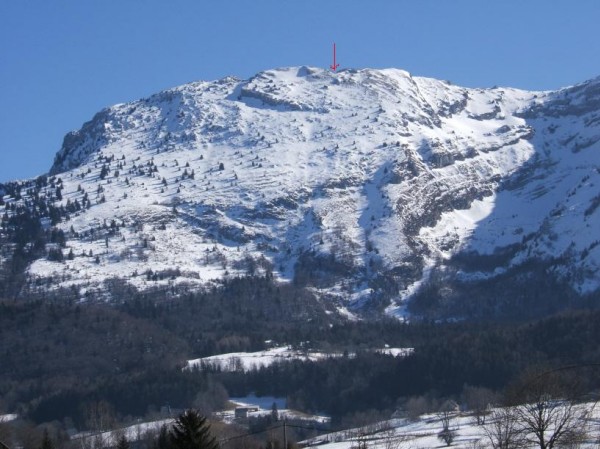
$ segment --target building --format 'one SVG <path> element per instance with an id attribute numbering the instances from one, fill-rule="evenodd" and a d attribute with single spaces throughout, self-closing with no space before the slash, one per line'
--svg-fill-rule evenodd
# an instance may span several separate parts
<path id="1" fill-rule="evenodd" d="M 256 412 L 259 411 L 259 407 L 247 406 L 245 407 L 236 407 L 235 412 L 235 418 L 238 419 L 247 419 L 248 417 L 248 413 L 252 412 Z"/>

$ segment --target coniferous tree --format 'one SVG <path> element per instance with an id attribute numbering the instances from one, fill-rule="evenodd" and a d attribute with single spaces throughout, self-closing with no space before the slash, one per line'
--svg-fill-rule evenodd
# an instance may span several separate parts
<path id="1" fill-rule="evenodd" d="M 168 430 L 166 425 L 162 425 L 155 445 L 155 449 L 171 449 L 171 445 L 170 434 Z"/>
<path id="2" fill-rule="evenodd" d="M 46 428 L 43 433 L 42 443 L 41 444 L 40 448 L 43 449 L 54 449 L 54 445 L 52 441 L 49 436 L 48 430 Z"/>
<path id="3" fill-rule="evenodd" d="M 117 449 L 130 449 L 130 445 L 125 435 L 121 435 L 118 440 L 117 445 Z"/>
<path id="4" fill-rule="evenodd" d="M 273 402 L 271 410 L 271 416 L 272 420 L 276 422 L 277 421 L 279 420 L 279 416 L 278 409 L 276 402 Z"/>
<path id="5" fill-rule="evenodd" d="M 207 421 L 206 417 L 202 416 L 195 410 L 187 410 L 175 420 L 171 433 L 171 445 L 172 449 L 219 449 L 218 443 L 210 431 L 210 425 Z"/>

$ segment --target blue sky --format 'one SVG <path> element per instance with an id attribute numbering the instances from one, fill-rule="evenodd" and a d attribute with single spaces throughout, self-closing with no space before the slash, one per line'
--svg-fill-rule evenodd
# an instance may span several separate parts
<path id="1" fill-rule="evenodd" d="M 399 67 L 417 75 L 449 80 L 458 85 L 485 87 L 502 85 L 531 89 L 552 89 L 580 82 L 600 75 L 600 40 L 596 34 L 600 16 L 600 0 L 436 0 L 97 0 L 0 0 L 0 181 L 45 174 L 66 132 L 78 128 L 104 107 L 141 98 L 161 90 L 194 80 L 219 78 L 230 74 L 245 78 L 261 70 L 280 66 L 307 65 L 326 67 L 331 63 L 331 45 L 336 41 L 340 67 Z"/>

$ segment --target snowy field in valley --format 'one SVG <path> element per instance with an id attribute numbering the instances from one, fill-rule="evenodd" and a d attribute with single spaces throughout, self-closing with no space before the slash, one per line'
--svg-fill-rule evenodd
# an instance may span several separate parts
<path id="1" fill-rule="evenodd" d="M 108 431 L 93 432 L 89 431 L 79 433 L 72 436 L 71 439 L 79 442 L 83 445 L 93 443 L 98 445 L 97 447 L 115 447 L 119 438 L 123 435 L 129 442 L 140 441 L 146 436 L 149 435 L 157 436 L 163 426 L 171 426 L 175 418 L 169 418 L 160 420 L 141 422 L 125 427 L 114 430 Z"/>
<path id="2" fill-rule="evenodd" d="M 18 416 L 17 414 L 3 414 L 5 415 L 0 415 L 0 423 L 3 423 L 15 420 L 19 417 Z"/>
<path id="3" fill-rule="evenodd" d="M 418 419 L 397 418 L 374 423 L 357 428 L 332 431 L 318 431 L 315 436 L 302 442 L 302 445 L 327 449 L 355 449 L 359 448 L 380 449 L 398 449 L 443 448 L 447 446 L 438 436 L 443 427 L 443 419 L 441 413 L 421 415 Z M 502 409 L 493 409 L 487 414 L 484 426 L 477 424 L 476 418 L 473 414 L 464 412 L 452 412 L 448 414 L 449 429 L 453 432 L 453 440 L 450 447 L 460 449 L 475 449 L 492 448 L 488 435 L 494 435 L 494 414 Z M 579 439 L 574 447 L 590 449 L 595 448 L 600 437 L 600 411 L 595 402 L 576 405 L 574 410 L 581 420 L 570 422 L 569 429 L 576 432 Z M 124 435 L 131 441 L 143 440 L 147 432 L 157 434 L 162 425 L 171 425 L 174 419 L 163 420 L 141 423 L 114 431 L 92 434 L 88 432 L 76 435 L 72 438 L 83 441 L 94 439 L 109 444 L 113 444 L 120 435 Z M 292 422 L 308 421 L 328 425 L 330 420 L 326 416 L 308 415 L 292 410 L 282 409 L 278 411 L 280 417 Z M 216 413 L 215 417 L 227 423 L 234 422 L 234 409 Z M 251 412 L 248 416 L 260 417 L 271 413 L 270 405 L 255 412 Z M 553 410 L 552 416 L 564 416 L 566 409 L 559 407 Z M 539 446 L 531 442 L 522 444 L 521 449 L 534 449 Z M 549 437 L 555 427 L 549 424 L 545 437 Z M 239 406 L 253 406 L 251 397 L 249 402 L 235 404 Z M 257 398 L 259 401 L 278 398 Z M 270 434 L 277 436 L 277 429 Z"/>
<path id="4" fill-rule="evenodd" d="M 332 357 L 342 357 L 343 353 L 330 353 L 306 350 L 293 349 L 291 346 L 283 346 L 262 351 L 254 352 L 249 352 L 229 353 L 190 360 L 187 363 L 187 368 L 202 367 L 202 366 L 216 368 L 225 371 L 246 371 L 268 366 L 274 363 L 278 363 L 295 360 L 313 361 L 317 361 Z M 373 352 L 390 355 L 395 357 L 409 355 L 414 350 L 411 348 L 388 348 L 377 349 Z"/>
<path id="5" fill-rule="evenodd" d="M 359 428 L 324 434 L 303 442 L 303 444 L 324 449 L 356 449 L 362 447 L 373 449 L 398 449 L 443 448 L 448 446 L 437 437 L 443 427 L 442 419 L 439 414 L 422 415 L 418 420 L 400 419 L 394 419 L 373 424 Z M 455 434 L 450 448 L 475 449 L 493 448 L 488 435 L 494 435 L 493 426 L 494 422 L 488 415 L 485 425 L 478 425 L 474 416 L 467 413 L 452 413 L 450 417 L 450 428 Z M 580 440 L 569 447 L 596 448 L 600 434 L 600 411 L 595 403 L 588 403 L 581 406 L 589 410 L 589 415 L 570 430 L 578 431 Z M 540 447 L 534 443 L 526 442 L 520 447 L 535 449 Z M 558 409 L 553 412 L 553 417 L 563 414 L 565 409 Z M 550 436 L 554 427 L 550 424 L 546 432 L 546 439 Z M 527 438 L 535 438 L 530 433 Z"/>

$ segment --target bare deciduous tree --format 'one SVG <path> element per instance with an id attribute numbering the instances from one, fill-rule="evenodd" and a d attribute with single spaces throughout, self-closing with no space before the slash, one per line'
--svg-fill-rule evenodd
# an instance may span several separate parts
<path id="1" fill-rule="evenodd" d="M 442 424 L 442 430 L 438 434 L 438 438 L 442 441 L 448 446 L 450 446 L 456 437 L 456 431 L 451 428 L 451 420 L 454 414 L 456 404 L 452 401 L 446 401 L 442 406 L 438 414 Z"/>
<path id="2" fill-rule="evenodd" d="M 523 433 L 515 409 L 512 407 L 493 409 L 487 421 L 483 426 L 484 432 L 491 445 L 492 449 L 515 449 L 523 446 Z"/>
<path id="3" fill-rule="evenodd" d="M 467 406 L 473 413 L 477 425 L 485 425 L 486 417 L 489 411 L 490 405 L 496 402 L 496 394 L 489 389 L 482 387 L 476 387 L 466 386 L 463 391 L 464 400 Z"/>
<path id="4" fill-rule="evenodd" d="M 412 420 L 417 420 L 423 414 L 434 411 L 439 409 L 439 405 L 435 399 L 428 398 L 424 396 L 416 396 L 410 398 L 404 403 L 404 407 L 408 418 Z"/>
<path id="5" fill-rule="evenodd" d="M 577 379 L 563 377 L 557 372 L 545 372 L 541 374 L 527 376 L 519 390 L 522 403 L 514 407 L 515 412 L 521 426 L 525 440 L 530 444 L 535 444 L 541 449 L 552 449 L 575 440 L 575 436 L 585 431 L 589 408 L 576 402 L 577 392 Z"/>
<path id="6" fill-rule="evenodd" d="M 526 436 L 528 442 L 538 445 L 540 449 L 551 449 L 557 445 L 561 445 L 573 439 L 576 431 L 585 427 L 585 423 L 588 412 L 585 407 L 579 406 L 570 400 L 556 398 L 551 395 L 542 395 L 532 402 L 516 407 L 516 411 Z"/>
<path id="7" fill-rule="evenodd" d="M 81 443 L 82 447 L 89 446 L 94 449 L 104 448 L 107 444 L 107 440 L 109 433 L 109 431 L 114 429 L 116 422 L 113 409 L 111 405 L 105 401 L 99 401 L 86 404 L 84 407 L 84 412 L 88 429 L 92 431 L 93 435 L 89 438 L 82 438 Z"/>
<path id="8" fill-rule="evenodd" d="M 408 435 L 397 433 L 396 429 L 390 428 L 383 431 L 383 442 L 384 440 L 383 449 L 401 449 L 405 443 L 412 438 Z"/>

